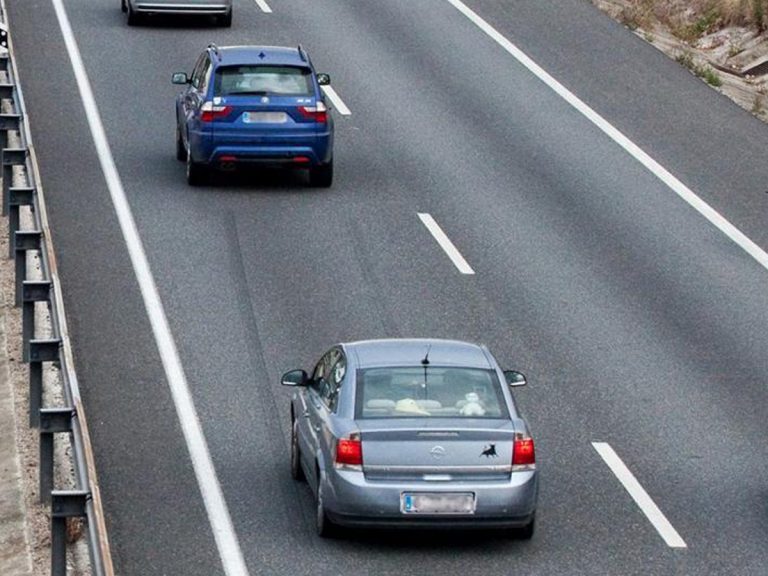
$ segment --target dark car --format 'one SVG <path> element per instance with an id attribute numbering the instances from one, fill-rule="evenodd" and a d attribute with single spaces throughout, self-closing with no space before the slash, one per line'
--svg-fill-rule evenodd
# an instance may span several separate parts
<path id="1" fill-rule="evenodd" d="M 308 170 L 311 186 L 330 187 L 333 179 L 333 153 L 334 125 L 320 86 L 331 82 L 328 74 L 317 74 L 306 51 L 301 47 L 244 46 L 218 47 L 212 44 L 202 52 L 190 77 L 183 73 L 173 74 L 173 82 L 187 87 L 176 99 L 176 127 L 177 157 L 187 163 L 187 180 L 192 186 L 202 183 L 211 168 L 228 170 L 247 164 Z"/>
<path id="2" fill-rule="evenodd" d="M 525 377 L 518 371 L 503 371 L 486 347 L 463 342 L 427 339 L 365 341 L 335 345 L 320 360 L 310 374 L 300 369 L 289 372 L 282 377 L 282 384 L 296 387 L 291 404 L 291 472 L 295 479 L 307 479 L 316 497 L 316 528 L 321 537 L 329 534 L 335 525 L 369 527 L 428 528 L 504 528 L 525 539 L 533 536 L 538 489 L 534 444 L 528 425 L 516 406 L 510 387 L 526 384 Z"/>
<path id="3" fill-rule="evenodd" d="M 231 26 L 233 14 L 232 0 L 121 0 L 121 10 L 127 14 L 128 25 L 133 26 L 139 23 L 144 16 L 151 15 L 190 15 L 213 16 L 220 25 L 227 27 Z"/>

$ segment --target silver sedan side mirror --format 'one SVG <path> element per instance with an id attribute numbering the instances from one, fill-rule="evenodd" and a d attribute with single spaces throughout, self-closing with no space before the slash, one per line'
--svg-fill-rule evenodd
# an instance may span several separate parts
<path id="1" fill-rule="evenodd" d="M 282 376 L 281 381 L 282 385 L 289 386 L 305 386 L 308 382 L 308 378 L 307 373 L 303 370 L 293 370 L 286 373 Z"/>
<path id="2" fill-rule="evenodd" d="M 527 381 L 525 375 L 519 371 L 513 370 L 505 370 L 504 373 L 507 383 L 511 387 L 518 387 L 526 385 Z"/>

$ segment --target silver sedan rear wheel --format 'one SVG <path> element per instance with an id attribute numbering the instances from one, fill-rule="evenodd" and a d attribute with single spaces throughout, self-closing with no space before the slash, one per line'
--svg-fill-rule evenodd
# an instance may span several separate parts
<path id="1" fill-rule="evenodd" d="M 318 486 L 316 508 L 316 531 L 318 535 L 323 538 L 329 538 L 336 534 L 335 526 L 327 516 L 324 505 L 322 484 L 319 473 L 318 476 Z"/>
<path id="2" fill-rule="evenodd" d="M 298 421 L 294 419 L 292 424 L 291 445 L 291 475 L 294 480 L 303 481 L 305 478 L 301 464 L 301 454 L 298 442 Z"/>

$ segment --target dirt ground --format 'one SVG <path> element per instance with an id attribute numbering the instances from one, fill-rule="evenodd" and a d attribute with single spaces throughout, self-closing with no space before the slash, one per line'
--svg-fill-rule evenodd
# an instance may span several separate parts
<path id="1" fill-rule="evenodd" d="M 763 121 L 768 122 L 768 32 L 759 30 L 756 26 L 725 26 L 723 20 L 707 20 L 707 15 L 695 10 L 691 1 L 667 0 L 656 0 L 657 10 L 649 9 L 650 0 L 591 0 L 593 4 L 678 62 L 706 82 Z M 663 12 L 664 20 L 657 16 Z"/>

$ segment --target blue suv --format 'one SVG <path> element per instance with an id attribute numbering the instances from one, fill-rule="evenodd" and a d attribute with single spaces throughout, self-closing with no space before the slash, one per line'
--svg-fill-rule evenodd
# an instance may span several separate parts
<path id="1" fill-rule="evenodd" d="M 173 83 L 186 85 L 186 89 L 176 98 L 177 131 L 177 159 L 186 162 L 187 181 L 191 186 L 204 183 L 210 169 L 232 170 L 240 164 L 252 164 L 307 169 L 311 186 L 330 187 L 333 179 L 333 122 L 320 87 L 331 83 L 328 74 L 316 74 L 308 56 L 301 46 L 296 48 L 257 46 L 217 47 L 211 43 L 200 56 L 190 77 L 183 73 L 173 74 Z"/>

